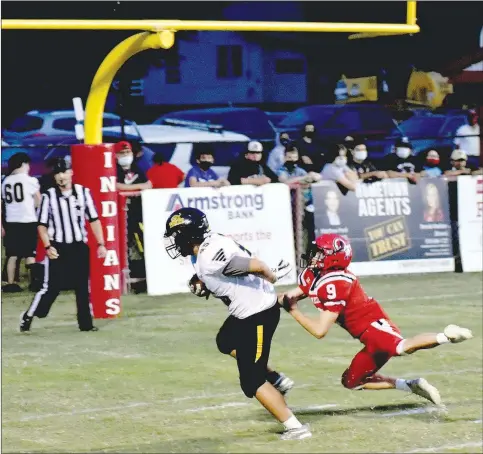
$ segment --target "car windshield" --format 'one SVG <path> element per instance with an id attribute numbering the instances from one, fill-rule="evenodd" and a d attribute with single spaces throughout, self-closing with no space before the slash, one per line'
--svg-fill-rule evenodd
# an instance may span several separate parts
<path id="1" fill-rule="evenodd" d="M 445 121 L 445 117 L 415 116 L 401 123 L 398 127 L 402 130 L 403 134 L 411 138 L 420 137 L 420 138 L 427 137 L 438 137 L 442 127 L 443 127 Z"/>
<path id="2" fill-rule="evenodd" d="M 277 126 L 281 130 L 295 127 L 300 128 L 307 122 L 311 121 L 315 124 L 316 128 L 321 128 L 327 121 L 327 120 L 333 116 L 336 110 L 334 107 L 328 106 L 309 106 L 297 110 L 287 115 Z"/>
<path id="3" fill-rule="evenodd" d="M 14 120 L 10 126 L 7 130 L 18 133 L 31 131 L 40 129 L 43 124 L 43 120 L 41 117 L 30 115 L 25 115 Z"/>
<path id="4" fill-rule="evenodd" d="M 274 132 L 269 122 L 268 116 L 263 112 L 257 109 L 252 110 L 214 111 L 206 111 L 202 112 L 192 111 L 184 111 L 170 113 L 163 116 L 156 120 L 153 124 L 164 124 L 166 119 L 179 119 L 204 123 L 209 123 L 215 125 L 222 125 L 224 130 L 236 132 L 246 135 L 250 138 L 263 140 L 264 139 L 274 139 Z"/>

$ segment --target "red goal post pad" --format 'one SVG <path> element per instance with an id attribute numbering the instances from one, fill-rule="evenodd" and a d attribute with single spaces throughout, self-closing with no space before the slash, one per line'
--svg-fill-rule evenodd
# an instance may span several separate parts
<path id="1" fill-rule="evenodd" d="M 80 144 L 71 146 L 71 151 L 74 183 L 80 184 L 90 189 L 103 229 L 105 245 L 107 249 L 107 254 L 105 258 L 97 258 L 98 244 L 90 228 L 89 230 L 90 266 L 90 297 L 94 318 L 116 318 L 121 312 L 121 278 L 119 254 L 118 202 L 116 186 L 116 169 L 115 144 L 109 144 L 89 145 Z"/>

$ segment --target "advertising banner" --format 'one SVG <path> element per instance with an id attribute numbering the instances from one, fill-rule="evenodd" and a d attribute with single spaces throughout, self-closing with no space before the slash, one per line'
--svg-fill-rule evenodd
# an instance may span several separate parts
<path id="1" fill-rule="evenodd" d="M 483 176 L 459 176 L 457 181 L 458 195 L 458 224 L 459 228 L 458 233 L 463 272 L 475 272 L 483 270 Z"/>
<path id="2" fill-rule="evenodd" d="M 212 231 L 223 234 L 232 238 L 270 266 L 276 266 L 282 258 L 293 265 L 293 271 L 279 283 L 284 284 L 296 284 L 295 256 L 291 205 L 289 187 L 284 184 L 270 184 L 258 187 L 249 185 L 231 186 L 219 189 L 198 187 L 194 188 L 159 189 L 143 191 L 142 196 L 144 228 L 145 257 L 148 295 L 162 295 L 189 291 L 187 283 L 194 272 L 190 257 L 171 260 L 165 250 L 163 239 L 167 219 L 171 213 L 182 207 L 193 207 L 202 210 L 207 216 Z"/>
<path id="3" fill-rule="evenodd" d="M 315 210 L 315 230 L 316 236 L 326 233 L 337 233 L 350 238 L 353 251 L 352 271 L 361 275 L 401 274 L 408 273 L 454 271 L 454 262 L 452 246 L 447 183 L 441 179 L 424 179 L 415 185 L 410 184 L 404 179 L 393 179 L 370 184 L 360 183 L 355 191 L 343 196 L 335 183 L 325 182 L 312 186 Z"/>

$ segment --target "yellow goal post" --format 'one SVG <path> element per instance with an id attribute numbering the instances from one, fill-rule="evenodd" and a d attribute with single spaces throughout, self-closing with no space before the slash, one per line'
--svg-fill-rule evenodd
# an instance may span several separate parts
<path id="1" fill-rule="evenodd" d="M 416 1 L 407 1 L 406 23 L 395 24 L 387 23 L 349 23 L 315 22 L 276 22 L 254 21 L 144 20 L 84 20 L 4 19 L 1 23 L 2 30 L 135 30 L 141 32 L 126 39 L 119 44 L 107 55 L 95 74 L 86 103 L 85 122 L 85 144 L 95 145 L 102 143 L 102 133 L 103 113 L 109 89 L 117 72 L 127 60 L 138 53 L 148 49 L 169 49 L 174 45 L 176 31 L 232 31 L 247 32 L 251 31 L 262 32 L 326 32 L 353 33 L 348 39 L 370 38 L 380 36 L 414 34 L 420 31 L 416 17 Z"/>

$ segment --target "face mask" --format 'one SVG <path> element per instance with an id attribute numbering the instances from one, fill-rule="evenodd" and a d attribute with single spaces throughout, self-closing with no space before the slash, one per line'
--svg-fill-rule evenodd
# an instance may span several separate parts
<path id="1" fill-rule="evenodd" d="M 437 166 L 440 162 L 439 158 L 428 158 L 426 162 L 427 162 L 428 166 Z"/>
<path id="2" fill-rule="evenodd" d="M 315 131 L 310 130 L 308 132 L 307 129 L 304 134 L 306 136 L 304 137 L 313 138 L 315 134 Z"/>
<path id="3" fill-rule="evenodd" d="M 354 159 L 357 161 L 362 162 L 366 160 L 367 158 L 367 151 L 363 150 L 359 151 L 355 151 L 354 154 Z"/>
<path id="4" fill-rule="evenodd" d="M 200 161 L 199 166 L 202 170 L 206 171 L 207 170 L 213 165 L 213 163 L 209 161 Z"/>
<path id="5" fill-rule="evenodd" d="M 280 142 L 282 146 L 287 146 L 285 145 L 289 144 L 290 140 L 287 138 L 282 138 L 281 137 Z"/>
<path id="6" fill-rule="evenodd" d="M 292 171 L 295 167 L 296 166 L 296 162 L 294 161 L 287 161 L 285 162 L 285 166 L 288 170 Z"/>
<path id="7" fill-rule="evenodd" d="M 347 164 L 347 157 L 343 156 L 339 156 L 335 159 L 334 163 L 336 166 L 343 167 Z"/>
<path id="8" fill-rule="evenodd" d="M 126 167 L 132 164 L 133 160 L 133 155 L 128 155 L 118 158 L 118 162 L 121 167 Z"/>
<path id="9" fill-rule="evenodd" d="M 399 158 L 403 159 L 407 159 L 409 157 L 411 153 L 411 149 L 406 147 L 398 147 L 396 150 L 396 154 Z"/>

